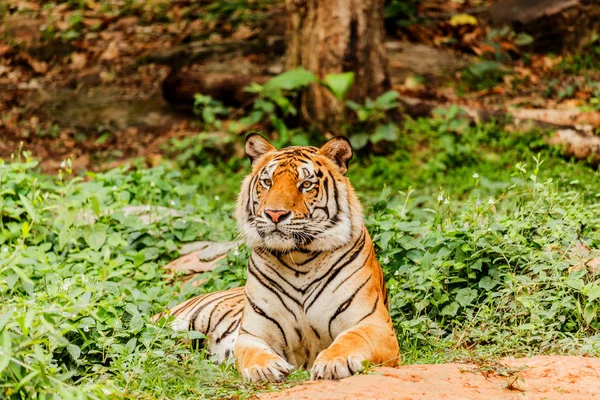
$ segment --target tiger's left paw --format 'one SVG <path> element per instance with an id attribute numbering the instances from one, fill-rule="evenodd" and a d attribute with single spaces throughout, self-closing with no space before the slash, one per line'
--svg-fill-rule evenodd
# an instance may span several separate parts
<path id="1" fill-rule="evenodd" d="M 329 355 L 327 350 L 320 353 L 315 361 L 311 370 L 311 380 L 326 379 L 341 379 L 352 375 L 356 372 L 361 371 L 363 368 L 362 362 L 366 360 L 365 358 L 357 354 L 352 354 L 347 356 L 337 355 Z"/>

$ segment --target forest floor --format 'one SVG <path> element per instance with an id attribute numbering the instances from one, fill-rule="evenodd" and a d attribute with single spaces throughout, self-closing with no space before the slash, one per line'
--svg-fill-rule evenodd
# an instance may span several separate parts
<path id="1" fill-rule="evenodd" d="M 490 400 L 547 400 L 596 400 L 600 392 L 600 359 L 594 358 L 559 356 L 539 356 L 525 359 L 504 359 L 492 365 L 458 364 L 410 365 L 397 368 L 378 368 L 369 375 L 354 376 L 340 381 L 325 381 L 305 383 L 278 393 L 261 395 L 260 399 L 290 399 L 301 400 L 320 399 L 343 400 L 366 399 L 393 400 Z"/>

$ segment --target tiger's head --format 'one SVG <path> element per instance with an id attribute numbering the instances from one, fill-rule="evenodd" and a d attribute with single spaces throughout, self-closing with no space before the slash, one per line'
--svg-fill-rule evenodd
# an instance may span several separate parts
<path id="1" fill-rule="evenodd" d="M 347 244 L 355 237 L 360 235 L 362 224 L 362 209 L 353 189 L 345 175 L 352 155 L 352 149 L 349 142 L 344 138 L 340 137 L 333 138 L 322 147 L 289 147 L 278 150 L 259 134 L 251 134 L 246 138 L 245 151 L 252 164 L 252 172 L 243 181 L 237 205 L 237 219 L 240 232 L 250 246 L 285 252 L 294 250 L 317 251 L 332 250 Z"/>

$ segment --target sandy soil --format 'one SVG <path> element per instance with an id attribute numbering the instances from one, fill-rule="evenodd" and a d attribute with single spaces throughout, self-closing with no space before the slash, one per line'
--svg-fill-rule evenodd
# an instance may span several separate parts
<path id="1" fill-rule="evenodd" d="M 531 358 L 508 360 L 501 360 L 498 364 L 481 366 L 464 364 L 416 365 L 403 366 L 399 368 L 378 368 L 373 375 L 356 376 L 337 381 L 308 382 L 281 392 L 263 395 L 260 399 L 383 399 L 406 400 L 436 400 L 440 399 L 481 400 L 485 399 L 502 400 L 524 399 L 529 400 L 600 400 L 600 358 L 556 356 L 539 356 Z"/>

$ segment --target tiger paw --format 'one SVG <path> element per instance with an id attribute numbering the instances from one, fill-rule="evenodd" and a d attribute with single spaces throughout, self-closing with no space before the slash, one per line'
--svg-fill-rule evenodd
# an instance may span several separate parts
<path id="1" fill-rule="evenodd" d="M 294 367 L 279 356 L 268 356 L 256 363 L 240 368 L 241 374 L 244 380 L 255 383 L 263 381 L 278 382 L 285 380 Z"/>
<path id="2" fill-rule="evenodd" d="M 337 355 L 337 356 L 328 354 L 328 350 L 324 350 L 316 359 L 311 370 L 311 380 L 328 379 L 341 379 L 352 375 L 357 372 L 362 370 L 364 365 L 361 363 L 367 359 L 357 354 L 352 354 L 348 356 Z"/>

